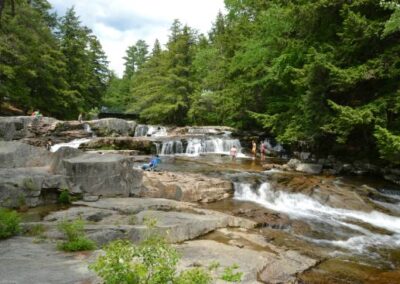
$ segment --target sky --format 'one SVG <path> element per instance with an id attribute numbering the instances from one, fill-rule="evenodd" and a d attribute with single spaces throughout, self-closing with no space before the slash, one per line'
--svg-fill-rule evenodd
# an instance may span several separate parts
<path id="1" fill-rule="evenodd" d="M 120 76 L 123 74 L 125 52 L 128 46 L 135 44 L 137 40 L 144 39 L 151 49 L 157 37 L 163 45 L 167 42 L 170 27 L 174 19 L 178 19 L 184 24 L 186 24 L 202 33 L 208 32 L 219 11 L 224 12 L 224 5 L 223 0 L 89 0 L 49 0 L 60 17 L 69 8 L 74 6 L 77 14 L 83 24 L 89 27 L 98 38 L 101 43 L 110 63 L 109 67 L 113 70 Z"/>

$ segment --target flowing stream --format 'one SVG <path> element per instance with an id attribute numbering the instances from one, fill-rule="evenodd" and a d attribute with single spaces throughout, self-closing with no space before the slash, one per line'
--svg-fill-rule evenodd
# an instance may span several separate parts
<path id="1" fill-rule="evenodd" d="M 287 214 L 292 218 L 299 219 L 313 224 L 315 229 L 319 223 L 327 226 L 319 226 L 320 230 L 330 227 L 329 234 L 324 234 L 326 238 L 322 239 L 304 236 L 304 238 L 317 244 L 335 246 L 359 254 L 366 254 L 373 257 L 372 252 L 376 247 L 395 249 L 400 247 L 400 218 L 386 214 L 377 211 L 367 212 L 337 208 L 324 205 L 308 196 L 297 193 L 289 193 L 281 191 L 273 191 L 269 183 L 265 182 L 256 188 L 252 188 L 251 184 L 239 183 L 234 183 L 235 191 L 234 198 L 237 200 L 254 202 L 263 206 L 263 207 Z M 383 229 L 389 232 L 386 234 L 378 233 L 373 231 L 370 227 Z"/>

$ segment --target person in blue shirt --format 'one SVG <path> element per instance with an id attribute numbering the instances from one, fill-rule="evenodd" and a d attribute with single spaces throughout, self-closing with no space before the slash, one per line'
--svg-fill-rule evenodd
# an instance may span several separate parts
<path id="1" fill-rule="evenodd" d="M 146 164 L 142 165 L 142 169 L 145 170 L 151 170 L 156 168 L 161 161 L 159 157 L 159 155 L 155 155 L 150 161 L 148 164 Z"/>

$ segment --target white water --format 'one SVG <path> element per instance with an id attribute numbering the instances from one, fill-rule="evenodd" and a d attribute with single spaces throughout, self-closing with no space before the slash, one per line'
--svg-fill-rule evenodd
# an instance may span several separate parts
<path id="1" fill-rule="evenodd" d="M 182 154 L 183 152 L 183 146 L 181 141 L 179 140 L 175 141 L 169 141 L 162 143 L 161 150 L 158 150 L 161 155 L 165 155 Z"/>
<path id="2" fill-rule="evenodd" d="M 137 137 L 149 136 L 156 137 L 162 137 L 167 136 L 167 130 L 166 128 L 161 126 L 143 125 L 137 125 L 134 136 Z"/>
<path id="3" fill-rule="evenodd" d="M 198 156 L 202 154 L 210 154 L 212 153 L 229 155 L 230 150 L 232 146 L 236 146 L 238 153 L 237 157 L 247 157 L 241 153 L 241 146 L 239 140 L 225 137 L 223 138 L 209 137 L 207 138 L 192 138 L 188 139 L 186 149 L 185 149 L 183 144 L 181 140 L 174 140 L 166 141 L 162 142 L 161 149 L 158 147 L 159 154 L 164 155 L 177 155 Z"/>
<path id="4" fill-rule="evenodd" d="M 63 147 L 67 147 L 76 148 L 76 149 L 83 143 L 89 142 L 91 139 L 86 138 L 82 138 L 80 139 L 76 139 L 66 143 L 62 143 L 56 144 L 52 146 L 51 145 L 50 151 L 52 152 L 56 152 L 59 148 Z"/>
<path id="5" fill-rule="evenodd" d="M 400 247 L 400 218 L 388 215 L 377 211 L 367 212 L 330 207 L 322 204 L 306 195 L 288 193 L 281 191 L 273 191 L 269 183 L 263 183 L 256 190 L 252 189 L 250 184 L 240 183 L 235 183 L 235 193 L 234 198 L 238 200 L 255 202 L 265 207 L 276 211 L 285 213 L 295 219 L 300 219 L 330 226 L 333 239 L 319 239 L 305 238 L 316 243 L 331 245 L 359 253 L 364 253 L 368 248 L 375 247 L 383 247 L 396 248 Z M 385 229 L 393 234 L 387 235 L 374 233 L 360 225 L 355 225 L 354 222 L 367 224 L 375 227 Z M 336 232 L 340 228 L 346 228 L 351 229 L 354 233 L 348 233 L 344 236 Z"/>
<path id="6" fill-rule="evenodd" d="M 230 150 L 234 145 L 237 149 L 237 157 L 245 157 L 245 155 L 241 153 L 241 145 L 239 139 L 221 138 L 214 138 L 200 139 L 194 138 L 196 139 L 190 139 L 187 146 L 186 150 L 186 154 L 190 156 L 197 156 L 203 153 L 211 153 L 224 154 L 229 155 Z"/>

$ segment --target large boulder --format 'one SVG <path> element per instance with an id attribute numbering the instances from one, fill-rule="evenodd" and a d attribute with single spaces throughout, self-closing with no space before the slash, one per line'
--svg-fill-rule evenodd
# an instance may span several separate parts
<path id="1" fill-rule="evenodd" d="M 136 195 L 143 197 L 164 198 L 190 202 L 212 202 L 224 199 L 230 197 L 233 193 L 232 182 L 216 178 L 212 178 L 197 174 L 162 172 L 144 172 L 143 185 L 143 189 Z"/>
<path id="2" fill-rule="evenodd" d="M 50 172 L 55 173 L 57 173 L 67 175 L 66 170 L 64 166 L 63 161 L 65 159 L 73 158 L 83 154 L 84 152 L 78 149 L 73 148 L 69 147 L 62 147 L 56 151 L 53 155 L 50 165 Z"/>
<path id="3" fill-rule="evenodd" d="M 59 189 L 68 189 L 69 187 L 67 177 L 60 175 L 54 175 L 49 173 L 46 168 L 15 168 L 13 169 L 0 169 L 0 206 L 14 208 L 24 206 L 33 207 L 44 204 L 55 203 L 57 199 Z"/>
<path id="4" fill-rule="evenodd" d="M 106 118 L 104 119 L 94 120 L 86 122 L 91 126 L 93 132 L 98 136 L 134 136 L 135 130 L 137 123 L 134 121 L 128 121 L 123 119 L 113 118 Z"/>
<path id="5" fill-rule="evenodd" d="M 17 140 L 25 138 L 30 138 L 43 135 L 47 133 L 53 129 L 58 120 L 50 117 L 42 117 L 38 118 L 26 116 L 18 116 L 14 117 L 0 117 L 0 140 L 10 141 L 13 140 Z"/>
<path id="6" fill-rule="evenodd" d="M 92 196 L 115 197 L 119 196 L 124 197 L 128 197 L 132 192 L 136 192 L 142 185 L 142 171 L 133 168 L 133 164 L 130 159 L 121 155 L 114 155 L 84 154 L 75 157 L 63 160 L 63 165 L 66 175 L 70 178 L 72 185 L 72 192 L 81 193 L 85 196 Z"/>
<path id="7" fill-rule="evenodd" d="M 30 167 L 41 167 L 45 166 L 49 164 L 52 158 L 52 154 L 46 150 L 42 148 L 35 147 L 24 143 L 18 142 L 8 142 L 0 141 L 0 168 L 7 168 Z"/>

